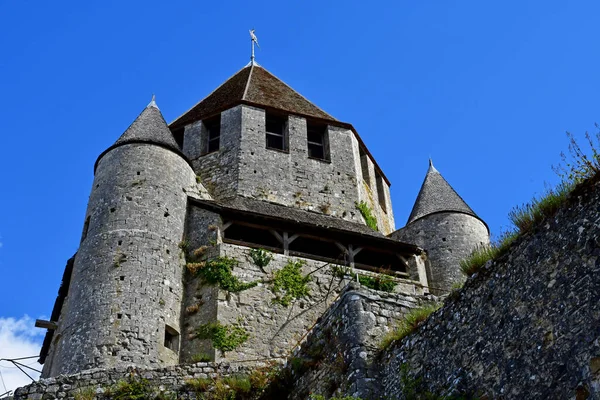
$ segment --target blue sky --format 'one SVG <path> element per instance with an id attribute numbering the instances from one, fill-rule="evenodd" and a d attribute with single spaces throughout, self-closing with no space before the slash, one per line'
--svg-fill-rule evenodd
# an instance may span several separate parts
<path id="1" fill-rule="evenodd" d="M 256 61 L 336 118 L 353 124 L 392 183 L 392 199 L 398 228 L 404 225 L 424 177 L 430 155 L 439 171 L 497 235 L 508 224 L 506 215 L 513 206 L 524 202 L 558 180 L 551 169 L 567 146 L 566 130 L 581 138 L 586 130 L 593 131 L 599 119 L 600 59 L 597 24 L 600 13 L 600 2 L 516 1 L 493 2 L 467 1 L 380 2 L 348 1 L 197 2 L 121 1 L 89 2 L 31 2 L 0 0 L 0 269 L 3 284 L 0 317 L 21 319 L 26 314 L 34 318 L 50 314 L 66 260 L 77 250 L 96 157 L 121 135 L 154 94 L 167 122 L 176 118 L 249 61 L 249 28 L 255 27 L 261 45 Z"/>

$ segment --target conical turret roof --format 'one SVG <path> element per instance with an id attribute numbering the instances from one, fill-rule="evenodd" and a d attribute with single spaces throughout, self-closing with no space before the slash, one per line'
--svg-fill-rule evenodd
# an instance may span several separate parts
<path id="1" fill-rule="evenodd" d="M 171 129 L 180 128 L 188 124 L 215 114 L 239 104 L 246 104 L 282 110 L 294 114 L 332 121 L 338 121 L 316 106 L 278 78 L 262 67 L 255 63 L 250 63 L 231 77 L 214 91 L 181 116 L 171 123 Z"/>
<path id="2" fill-rule="evenodd" d="M 102 157 L 111 150 L 124 144 L 139 143 L 153 144 L 173 151 L 180 155 L 189 163 L 189 161 L 182 153 L 159 109 L 155 101 L 153 96 L 152 100 L 148 105 L 112 146 L 105 150 L 97 159 L 94 170 Z"/>
<path id="3" fill-rule="evenodd" d="M 440 212 L 455 212 L 467 214 L 477 218 L 481 220 L 435 168 L 431 160 L 429 162 L 429 168 L 408 220 L 407 225 L 427 215 Z"/>

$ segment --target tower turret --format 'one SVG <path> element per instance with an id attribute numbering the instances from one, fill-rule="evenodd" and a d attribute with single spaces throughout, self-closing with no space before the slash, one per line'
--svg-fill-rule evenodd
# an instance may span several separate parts
<path id="1" fill-rule="evenodd" d="M 427 270 L 428 280 L 432 293 L 439 294 L 444 294 L 451 290 L 453 284 L 464 281 L 465 278 L 460 269 L 460 262 L 464 259 L 478 246 L 489 243 L 489 230 L 486 223 L 474 212 L 434 167 L 430 159 L 427 173 L 410 215 L 406 226 L 390 235 L 393 238 L 418 245 L 426 250 L 429 263 Z"/>
<path id="2" fill-rule="evenodd" d="M 53 333 L 43 372 L 44 377 L 72 373 L 91 368 L 129 365 L 157 367 L 178 363 L 183 264 L 178 246 L 183 238 L 187 204 L 186 190 L 196 187 L 195 175 L 189 163 L 179 148 L 153 99 L 117 141 L 100 155 L 95 165 L 95 176 L 87 210 L 80 247 L 75 257 L 68 293 L 63 305 L 57 328 Z"/>

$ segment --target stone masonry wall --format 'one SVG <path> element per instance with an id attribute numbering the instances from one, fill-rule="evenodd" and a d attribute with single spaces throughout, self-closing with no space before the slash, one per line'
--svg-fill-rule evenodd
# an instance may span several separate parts
<path id="1" fill-rule="evenodd" d="M 350 130 L 328 127 L 330 161 L 312 159 L 308 157 L 306 128 L 306 119 L 292 115 L 288 116 L 288 129 L 289 147 L 288 151 L 279 151 L 266 148 L 265 130 L 265 110 L 248 106 L 243 106 L 239 193 L 244 196 L 270 201 L 290 206 L 319 212 L 362 223 L 360 215 L 356 209 L 355 203 L 358 199 L 357 174 L 354 163 L 352 147 L 353 134 Z"/>
<path id="2" fill-rule="evenodd" d="M 290 391 L 290 399 L 308 399 L 309 393 L 322 395 L 328 398 L 334 395 L 346 395 L 359 396 L 364 399 L 371 399 L 378 383 L 371 369 L 374 356 L 384 335 L 411 309 L 436 300 L 432 295 L 416 295 L 405 293 L 386 293 L 365 288 L 353 282 L 345 290 L 340 297 L 323 316 L 288 362 L 287 367 L 291 370 L 293 386 Z"/>
<path id="3" fill-rule="evenodd" d="M 182 238 L 186 214 L 187 193 L 193 192 L 196 185 L 193 171 L 179 155 L 160 147 L 142 144 L 128 144 L 113 149 L 102 158 L 97 168 L 86 216 L 86 231 L 76 256 L 69 290 L 42 374 L 46 376 L 77 372 L 85 369 L 133 364 L 150 367 L 177 364 L 178 354 L 164 346 L 165 332 L 167 324 L 178 332 L 182 293 L 182 262 L 179 256 L 178 245 Z"/>
<path id="4" fill-rule="evenodd" d="M 361 155 L 359 148 L 360 145 L 357 139 L 353 135 L 353 147 L 355 166 L 357 172 L 358 180 L 359 197 L 358 202 L 363 201 L 367 203 L 371 209 L 373 214 L 377 219 L 379 231 L 386 235 L 392 233 L 395 229 L 395 222 L 392 208 L 391 199 L 390 188 L 384 180 L 376 172 L 374 162 L 365 154 Z M 379 189 L 383 190 L 382 196 L 385 207 L 382 207 L 379 200 Z M 380 186 L 378 187 L 377 182 L 379 178 Z"/>
<path id="5" fill-rule="evenodd" d="M 287 357 L 292 349 L 296 346 L 305 334 L 335 300 L 343 288 L 356 277 L 350 274 L 341 279 L 332 273 L 332 266 L 325 262 L 273 253 L 273 260 L 262 270 L 252 262 L 249 253 L 251 248 L 229 243 L 223 243 L 221 238 L 222 226 L 221 218 L 215 213 L 195 207 L 190 207 L 186 237 L 191 251 L 202 246 L 207 246 L 205 257 L 224 256 L 233 258 L 240 263 L 232 272 L 243 282 L 258 282 L 258 286 L 236 293 L 230 293 L 205 284 L 200 277 L 187 276 L 183 304 L 181 362 L 191 362 L 194 356 L 201 354 L 210 356 L 213 360 L 249 360 Z M 272 292 L 272 280 L 274 272 L 284 267 L 291 260 L 304 261 L 303 274 L 311 274 L 311 279 L 309 283 L 310 295 L 293 302 L 287 307 L 272 302 L 275 296 Z M 236 350 L 222 354 L 213 350 L 210 341 L 197 339 L 195 333 L 198 327 L 217 320 L 224 324 L 240 324 L 250 335 L 249 340 Z M 412 294 L 422 294 L 424 289 L 419 283 L 405 279 L 397 279 L 397 287 L 399 291 Z M 365 275 L 374 275 L 368 271 L 359 271 Z M 195 305 L 199 306 L 191 308 L 192 313 L 187 311 L 188 307 Z"/>
<path id="6" fill-rule="evenodd" d="M 106 369 L 93 369 L 70 375 L 63 375 L 53 378 L 42 379 L 27 386 L 17 389 L 14 396 L 14 400 L 79 399 L 110 399 L 114 397 L 111 393 L 119 384 L 130 380 L 139 381 L 144 380 L 144 386 L 152 389 L 156 398 L 203 399 L 202 395 L 186 384 L 189 380 L 210 378 L 214 379 L 235 376 L 249 375 L 253 369 L 269 366 L 265 363 L 225 363 L 201 362 L 193 364 L 173 366 L 157 369 L 138 369 L 131 367 L 122 367 Z"/>
<path id="7" fill-rule="evenodd" d="M 409 224 L 405 227 L 393 233 L 390 237 L 397 240 L 414 244 L 426 250 L 428 259 L 427 277 L 432 292 L 439 295 L 446 294 L 452 290 L 453 284 L 464 282 L 465 277 L 460 268 L 460 262 L 469 256 L 476 247 L 489 243 L 489 233 L 485 224 L 480 220 L 466 214 L 447 212 L 428 215 Z"/>
<path id="8" fill-rule="evenodd" d="M 394 221 L 389 186 L 380 178 L 379 188 L 385 207 L 381 207 L 378 197 L 377 180 L 372 160 L 368 158 L 369 174 L 373 174 L 369 188 L 363 183 L 358 141 L 350 129 L 328 126 L 330 160 L 317 160 L 308 157 L 307 142 L 307 122 L 305 118 L 288 115 L 288 151 L 266 149 L 265 110 L 244 105 L 221 112 L 220 150 L 207 154 L 206 130 L 201 120 L 185 127 L 183 151 L 192 161 L 194 169 L 210 193 L 217 199 L 240 195 L 322 213 L 361 223 L 365 222 L 356 208 L 356 202 L 364 201 L 368 203 L 378 220 L 379 229 L 386 235 L 394 230 Z"/>
<path id="9" fill-rule="evenodd" d="M 504 256 L 486 266 L 468 280 L 461 291 L 446 302 L 444 307 L 432 315 L 418 331 L 384 353 L 378 361 L 382 367 L 380 380 L 382 387 L 381 395 L 388 398 L 403 398 L 401 367 L 407 372 L 409 381 L 421 382 L 421 389 L 440 395 L 462 394 L 478 394 L 487 398 L 524 399 L 600 399 L 600 207 L 600 183 L 588 182 L 571 195 L 567 204 L 554 216 L 542 222 L 535 230 L 520 237 Z"/>
<path id="10" fill-rule="evenodd" d="M 220 142 L 218 151 L 206 154 L 208 148 L 207 139 L 207 131 L 201 120 L 186 126 L 184 134 L 183 152 L 192 162 L 194 170 L 210 193 L 217 199 L 235 196 L 237 192 L 239 173 L 239 162 L 242 109 L 242 105 L 221 112 Z"/>

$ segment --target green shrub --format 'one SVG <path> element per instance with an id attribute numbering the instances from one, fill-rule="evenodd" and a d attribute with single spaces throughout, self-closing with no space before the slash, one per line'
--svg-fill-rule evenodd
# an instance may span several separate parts
<path id="1" fill-rule="evenodd" d="M 200 378 L 190 379 L 186 381 L 186 388 L 196 393 L 199 399 L 212 400 L 256 399 L 262 394 L 277 377 L 274 371 L 273 367 L 262 367 L 255 370 L 249 375 L 236 375 L 223 378 L 219 377 L 214 379 L 204 378 Z M 262 398 L 272 398 L 267 396 Z"/>
<path id="2" fill-rule="evenodd" d="M 347 266 L 337 265 L 332 265 L 331 268 L 332 275 L 340 279 L 344 279 L 347 275 L 351 275 L 353 271 L 351 267 Z"/>
<path id="3" fill-rule="evenodd" d="M 429 316 L 431 314 L 440 308 L 442 304 L 434 303 L 410 310 L 404 317 L 404 318 L 399 324 L 399 325 L 387 334 L 380 345 L 383 350 L 388 347 L 394 342 L 400 340 L 407 336 L 416 330 L 418 326 L 422 324 Z"/>
<path id="4" fill-rule="evenodd" d="M 185 385 L 188 389 L 193 391 L 197 393 L 202 393 L 206 391 L 210 388 L 213 383 L 213 380 L 208 378 L 194 378 L 185 381 Z"/>
<path id="5" fill-rule="evenodd" d="M 247 394 L 251 392 L 253 388 L 251 381 L 248 376 L 232 376 L 224 378 L 224 381 L 229 387 L 232 390 L 237 394 Z"/>
<path id="6" fill-rule="evenodd" d="M 300 260 L 294 261 L 290 259 L 283 268 L 274 273 L 271 290 L 277 296 L 272 302 L 280 304 L 286 307 L 289 306 L 292 300 L 301 298 L 309 295 L 310 291 L 307 285 L 310 280 L 310 275 L 302 275 L 302 268 L 306 262 Z"/>
<path id="7" fill-rule="evenodd" d="M 178 245 L 179 249 L 180 249 L 185 252 L 187 252 L 189 249 L 189 242 L 185 239 L 183 239 Z"/>
<path id="8" fill-rule="evenodd" d="M 570 160 L 562 151 L 561 158 L 564 164 L 552 168 L 558 174 L 562 181 L 577 184 L 582 182 L 597 175 L 600 170 L 600 156 L 599 152 L 600 144 L 600 126 L 595 124 L 597 131 L 593 136 L 586 132 L 585 137 L 589 147 L 588 155 L 579 145 L 572 134 L 568 132 L 566 133 L 569 140 L 569 150 Z"/>
<path id="9" fill-rule="evenodd" d="M 96 392 L 94 388 L 92 387 L 89 387 L 85 388 L 81 388 L 77 390 L 74 394 L 74 400 L 94 400 L 96 396 Z"/>
<path id="10" fill-rule="evenodd" d="M 260 249 L 252 249 L 248 252 L 254 264 L 260 268 L 263 269 L 272 261 L 273 257 L 272 253 L 264 249 L 258 248 Z"/>
<path id="11" fill-rule="evenodd" d="M 153 389 L 145 378 L 129 377 L 128 379 L 119 381 L 116 386 L 110 392 L 110 398 L 120 400 L 135 400 L 152 398 Z"/>
<path id="12" fill-rule="evenodd" d="M 355 203 L 356 207 L 360 212 L 364 219 L 367 226 L 372 229 L 376 231 L 378 231 L 377 222 L 377 220 L 375 216 L 373 216 L 371 208 L 370 208 L 366 202 L 362 201 L 358 203 Z"/>
<path id="13" fill-rule="evenodd" d="M 195 271 L 209 284 L 218 284 L 221 289 L 231 292 L 239 292 L 254 287 L 259 283 L 257 281 L 246 283 L 241 282 L 237 277 L 232 274 L 233 268 L 239 265 L 239 262 L 235 259 L 228 257 L 216 257 L 207 261 Z"/>
<path id="14" fill-rule="evenodd" d="M 194 354 L 191 359 L 193 363 L 204 362 L 208 362 L 212 361 L 212 357 L 209 355 L 205 353 L 196 353 L 198 354 Z"/>
<path id="15" fill-rule="evenodd" d="M 217 321 L 205 324 L 197 328 L 196 333 L 196 337 L 200 339 L 207 339 L 211 340 L 214 348 L 219 350 L 223 353 L 234 350 L 247 341 L 249 335 L 245 328 L 239 323 L 228 325 L 224 325 Z"/>
<path id="16" fill-rule="evenodd" d="M 393 292 L 396 286 L 396 284 L 393 279 L 389 276 L 384 274 L 380 274 L 374 277 L 370 276 L 359 275 L 358 279 L 360 284 L 372 289 L 377 290 L 388 292 Z"/>

